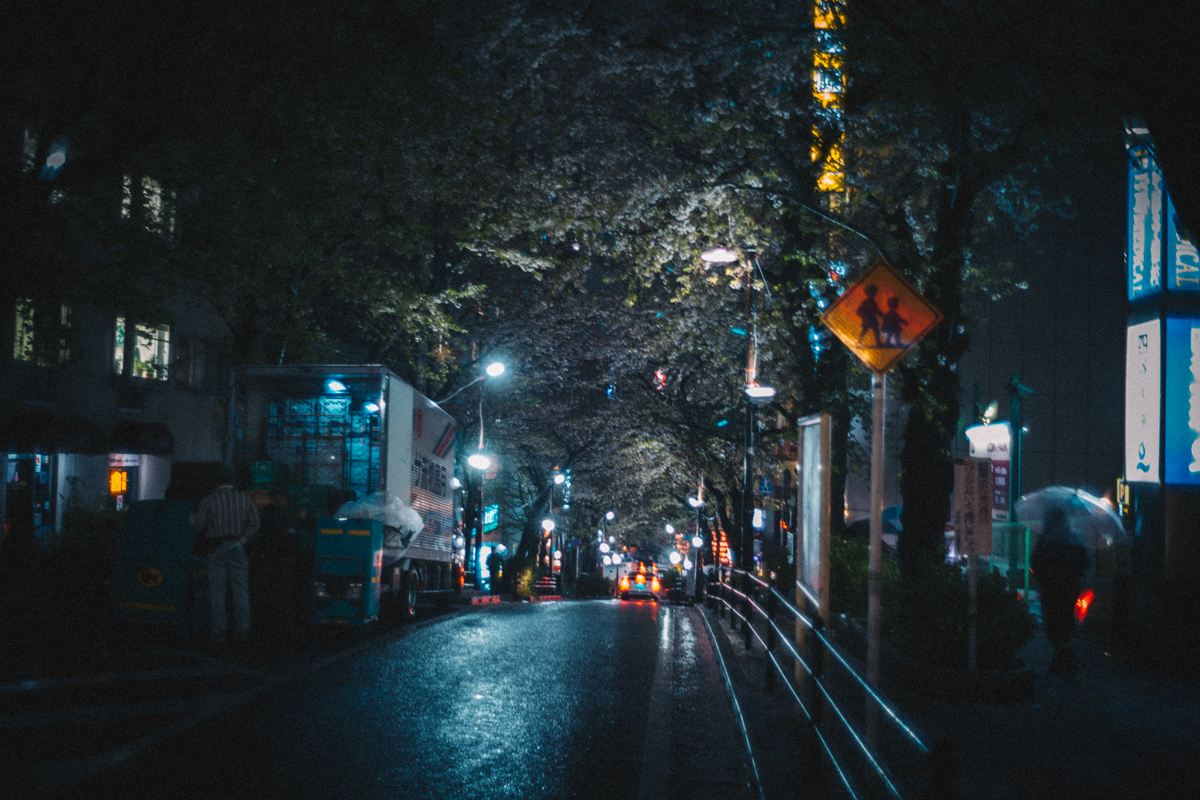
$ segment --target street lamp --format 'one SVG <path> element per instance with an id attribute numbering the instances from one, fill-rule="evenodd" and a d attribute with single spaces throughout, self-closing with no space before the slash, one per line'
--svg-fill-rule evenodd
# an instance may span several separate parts
<path id="1" fill-rule="evenodd" d="M 746 547 L 752 501 L 752 484 L 756 417 L 755 412 L 756 406 L 770 402 L 776 393 L 773 388 L 760 386 L 757 377 L 757 340 L 754 283 L 754 272 L 757 265 L 757 253 L 752 249 L 747 248 L 747 254 L 753 262 L 741 268 L 746 280 L 746 314 L 749 325 L 747 339 L 745 380 L 746 410 L 741 508 L 739 531 L 739 545 L 737 555 L 739 562 L 746 563 Z M 739 253 L 731 248 L 719 246 L 701 253 L 701 260 L 711 264 L 730 264 L 741 261 Z M 749 538 L 753 541 L 753 532 L 749 530 Z"/>
<path id="2" fill-rule="evenodd" d="M 476 588 L 482 590 L 482 568 L 478 562 L 482 546 L 483 529 L 482 520 L 482 493 L 484 474 L 492 465 L 492 461 L 484 452 L 485 438 L 483 408 L 484 402 L 484 389 L 487 377 L 497 377 L 503 374 L 506 368 L 502 362 L 495 361 L 487 365 L 483 374 L 437 402 L 442 405 L 469 387 L 479 384 L 478 411 L 479 433 L 477 451 L 467 457 L 467 464 L 478 473 L 469 492 L 471 499 L 469 505 L 474 531 L 472 551 L 475 568 L 474 572 Z"/>

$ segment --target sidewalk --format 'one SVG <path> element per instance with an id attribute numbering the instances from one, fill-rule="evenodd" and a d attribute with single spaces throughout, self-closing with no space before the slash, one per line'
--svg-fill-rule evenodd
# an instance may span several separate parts
<path id="1" fill-rule="evenodd" d="M 1077 679 L 1046 675 L 1053 648 L 1043 636 L 1036 635 L 1019 656 L 1037 672 L 1034 702 L 1010 706 L 976 706 L 910 696 L 892 698 L 917 726 L 931 738 L 949 737 L 955 742 L 958 761 L 956 796 L 981 800 L 1101 798 L 1176 798 L 1200 796 L 1200 773 L 1195 768 L 1200 749 L 1200 686 L 1117 659 L 1095 642 L 1076 637 L 1072 644 L 1081 665 Z"/>
<path id="2" fill-rule="evenodd" d="M 1039 632 L 1018 655 L 1037 672 L 1035 699 L 1015 705 L 984 705 L 934 699 L 910 693 L 888 694 L 906 722 L 914 725 L 927 742 L 947 739 L 953 742 L 957 762 L 954 796 L 966 800 L 1101 800 L 1105 798 L 1200 798 L 1200 684 L 1110 655 L 1100 643 L 1077 636 L 1072 643 L 1081 667 L 1077 679 L 1047 675 L 1053 647 Z M 795 722 L 790 695 L 780 684 L 771 694 L 762 689 L 766 658 L 758 645 L 747 654 L 737 633 L 710 611 L 705 611 L 726 655 L 751 736 L 767 800 L 796 797 L 844 797 L 842 790 L 828 781 L 815 781 L 802 756 L 808 737 L 806 726 Z"/>

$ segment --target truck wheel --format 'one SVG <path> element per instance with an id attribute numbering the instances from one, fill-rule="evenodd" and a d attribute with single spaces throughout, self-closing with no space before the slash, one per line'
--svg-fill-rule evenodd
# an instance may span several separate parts
<path id="1" fill-rule="evenodd" d="M 412 619 L 416 615 L 419 590 L 419 576 L 416 570 L 409 570 L 405 576 L 404 583 L 404 590 L 401 599 L 401 610 L 402 616 L 406 619 Z"/>

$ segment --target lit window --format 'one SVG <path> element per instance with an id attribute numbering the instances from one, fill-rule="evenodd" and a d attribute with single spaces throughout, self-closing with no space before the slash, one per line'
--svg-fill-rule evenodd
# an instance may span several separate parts
<path id="1" fill-rule="evenodd" d="M 113 368 L 115 374 L 147 379 L 166 380 L 169 372 L 170 356 L 170 325 L 133 325 L 132 338 L 125 317 L 117 317 L 114 334 Z"/>
<path id="2" fill-rule="evenodd" d="M 125 332 L 126 326 L 124 317 L 117 317 L 115 326 L 113 360 L 113 370 L 115 375 L 123 375 L 125 362 Z"/>
<path id="3" fill-rule="evenodd" d="M 52 305 L 39 304 L 28 298 L 17 300 L 14 317 L 14 336 L 13 359 L 45 366 L 57 363 L 62 365 L 70 359 L 70 347 L 71 308 L 65 304 L 60 304 L 57 309 Z"/>
<path id="4" fill-rule="evenodd" d="M 123 175 L 120 214 L 121 219 L 131 219 L 135 213 L 135 207 L 141 210 L 140 214 L 142 225 L 147 232 L 171 236 L 174 232 L 176 219 L 175 208 L 176 192 L 165 190 L 160 182 L 146 175 L 142 177 L 135 196 L 135 182 L 130 174 Z"/>
<path id="5" fill-rule="evenodd" d="M 35 358 L 34 331 L 34 310 L 32 301 L 28 299 L 21 299 L 16 302 L 14 347 L 13 358 L 18 361 L 32 362 Z"/>
<path id="6" fill-rule="evenodd" d="M 37 134 L 30 128 L 26 128 L 24 132 L 22 154 L 22 171 L 26 173 L 32 172 L 35 166 L 37 149 Z"/>
<path id="7" fill-rule="evenodd" d="M 122 219 L 128 219 L 132 213 L 132 179 L 130 175 L 126 174 L 123 178 L 122 195 L 121 210 L 120 215 Z"/>

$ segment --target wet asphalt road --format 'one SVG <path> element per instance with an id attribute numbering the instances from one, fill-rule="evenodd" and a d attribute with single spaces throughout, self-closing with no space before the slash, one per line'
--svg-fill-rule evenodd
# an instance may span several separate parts
<path id="1" fill-rule="evenodd" d="M 501 605 L 452 615 L 390 635 L 350 656 L 283 681 L 174 736 L 143 749 L 117 767 L 70 788 L 63 796 L 126 798 L 718 798 L 736 800 L 753 797 L 741 740 L 703 622 L 695 609 L 613 601 Z"/>

